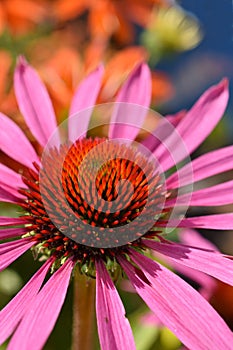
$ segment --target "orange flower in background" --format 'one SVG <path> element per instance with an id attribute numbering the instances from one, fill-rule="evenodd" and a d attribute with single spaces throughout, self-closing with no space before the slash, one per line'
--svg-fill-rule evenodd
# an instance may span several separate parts
<path id="1" fill-rule="evenodd" d="M 83 75 L 83 64 L 80 55 L 76 51 L 71 48 L 65 47 L 61 47 L 55 52 L 51 58 L 44 62 L 39 66 L 39 72 L 48 89 L 50 95 L 57 114 L 58 115 L 62 114 L 62 111 L 67 109 L 69 105 L 74 91 L 78 83 L 81 79 Z"/>
<path id="2" fill-rule="evenodd" d="M 118 52 L 110 58 L 106 66 L 105 73 L 102 84 L 102 87 L 100 95 L 100 101 L 107 101 L 111 100 L 113 96 L 115 96 L 122 83 L 124 82 L 129 74 L 135 66 L 143 61 L 146 61 L 148 56 L 146 50 L 142 47 L 138 47 L 135 46 L 122 50 Z"/>
<path id="3" fill-rule="evenodd" d="M 120 51 L 111 58 L 106 66 L 105 74 L 102 85 L 102 89 L 100 95 L 100 101 L 108 101 L 112 99 L 116 94 L 122 84 L 126 79 L 135 66 L 143 61 L 147 61 L 148 55 L 147 51 L 143 47 L 139 47 L 134 46 Z M 152 72 L 152 103 L 157 105 L 162 102 L 170 98 L 173 92 L 172 86 L 167 75 L 158 71 L 154 71 L 156 72 Z"/>
<path id="4" fill-rule="evenodd" d="M 17 106 L 13 91 L 12 91 L 10 82 L 12 81 L 10 70 L 12 64 L 12 60 L 10 55 L 6 52 L 4 51 L 0 51 L 0 68 L 1 72 L 0 77 L 0 110 L 5 113 L 11 114 L 11 115 L 15 113 L 18 109 Z"/>
<path id="5" fill-rule="evenodd" d="M 88 20 L 89 32 L 92 39 L 97 40 L 105 41 L 114 35 L 115 39 L 121 44 L 126 44 L 132 41 L 134 37 L 134 29 L 132 23 L 135 23 L 143 27 L 147 24 L 154 6 L 167 6 L 171 2 L 168 0 L 95 0 L 78 0 L 80 1 L 72 0 L 69 1 L 65 0 L 57 0 L 59 1 L 54 1 L 53 14 L 58 21 L 63 22 L 77 17 L 88 11 Z"/>
<path id="6" fill-rule="evenodd" d="M 0 5 L 0 34 L 7 28 L 14 34 L 23 34 L 28 31 L 32 29 L 36 25 L 37 25 L 46 19 L 48 11 L 48 5 L 45 1 L 41 0 L 33 1 L 35 0 L 1 0 Z"/>
<path id="7" fill-rule="evenodd" d="M 12 56 L 17 52 L 26 54 L 37 68 L 46 84 L 58 116 L 62 115 L 66 112 L 75 88 L 85 74 L 91 71 L 101 62 L 105 63 L 106 69 L 99 97 L 99 103 L 110 101 L 116 94 L 120 87 L 134 67 L 139 63 L 148 59 L 147 51 L 141 47 L 130 47 L 117 53 L 108 43 L 108 39 L 115 34 L 119 42 L 126 43 L 132 39 L 133 31 L 133 22 L 145 26 L 153 7 L 166 5 L 169 1 L 149 0 L 121 0 L 117 1 L 111 0 L 83 0 L 75 1 L 55 0 L 51 1 L 43 0 L 1 0 L 0 5 L 0 35 L 7 27 L 15 41 L 15 34 L 22 34 L 28 32 L 36 33 L 35 25 L 45 23 L 49 21 L 53 28 L 49 36 L 39 36 L 34 40 L 25 38 L 25 44 L 18 43 L 16 37 L 16 45 Z M 11 58 L 5 52 L 0 58 L 2 79 L 0 83 L 0 109 L 16 118 L 16 107 L 14 95 L 11 88 L 11 78 L 7 80 L 9 85 L 6 89 L 6 80 L 11 64 Z M 170 97 L 172 93 L 172 87 L 167 76 L 159 72 L 152 72 L 152 79 L 152 102 L 157 105 Z M 88 41 L 86 19 L 79 21 L 69 21 L 86 12 L 88 10 L 88 23 L 92 41 Z M 62 22 L 62 26 L 56 26 L 55 18 Z M 10 52 L 13 47 L 9 47 Z"/>
<path id="8" fill-rule="evenodd" d="M 134 39 L 134 28 L 133 23 L 145 27 L 150 19 L 152 8 L 168 6 L 173 2 L 170 0 L 78 0 L 0 0 L 0 36 L 7 28 L 13 35 L 24 34 L 31 31 L 36 26 L 46 23 L 53 27 L 59 24 L 63 24 L 77 18 L 88 12 L 87 24 L 88 28 L 88 32 L 92 39 L 101 42 L 107 42 L 113 35 L 119 44 L 129 44 Z"/>
<path id="9" fill-rule="evenodd" d="M 172 84 L 167 74 L 163 72 L 159 71 L 155 70 L 157 71 L 152 71 L 152 103 L 153 105 L 157 105 L 164 102 L 168 100 L 172 97 L 175 92 Z"/>
<path id="10" fill-rule="evenodd" d="M 85 75 L 92 70 L 102 61 L 105 65 L 105 73 L 102 82 L 100 93 L 97 102 L 102 103 L 112 101 L 123 83 L 136 65 L 147 59 L 147 52 L 141 47 L 134 46 L 120 51 L 112 56 L 108 59 L 108 52 L 105 52 L 105 55 L 100 55 L 100 59 L 91 61 L 90 58 L 90 52 L 95 57 L 94 47 L 89 48 L 84 53 L 84 58 L 75 50 L 70 47 L 62 47 L 55 52 L 52 57 L 38 66 L 40 74 L 47 87 L 57 113 L 62 118 L 64 114 L 67 110 L 76 87 Z M 173 92 L 171 84 L 167 76 L 163 73 L 156 71 L 152 73 L 152 103 L 158 104 L 170 98 Z"/>

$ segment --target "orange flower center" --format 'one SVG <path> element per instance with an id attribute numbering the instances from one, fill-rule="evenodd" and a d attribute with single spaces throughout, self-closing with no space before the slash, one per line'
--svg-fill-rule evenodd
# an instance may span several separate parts
<path id="1" fill-rule="evenodd" d="M 28 219 L 31 224 L 35 240 L 39 241 L 41 246 L 55 252 L 61 256 L 74 255 L 79 259 L 95 254 L 107 253 L 114 256 L 116 250 L 125 248 L 129 245 L 138 245 L 141 237 L 149 232 L 162 212 L 162 208 L 166 194 L 163 190 L 160 177 L 156 171 L 152 162 L 148 162 L 148 157 L 138 150 L 135 145 L 127 144 L 123 142 L 113 141 L 103 138 L 84 138 L 71 145 L 62 145 L 58 151 L 55 147 L 42 156 L 42 167 L 37 167 L 38 173 L 30 171 L 30 178 L 23 178 L 29 189 L 21 190 L 28 198 L 23 205 L 28 214 Z"/>

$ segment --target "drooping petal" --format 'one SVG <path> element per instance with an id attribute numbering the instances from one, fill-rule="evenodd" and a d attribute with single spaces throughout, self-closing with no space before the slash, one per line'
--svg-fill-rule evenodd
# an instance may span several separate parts
<path id="1" fill-rule="evenodd" d="M 32 247 L 35 243 L 36 242 L 25 240 L 20 246 L 19 244 L 17 245 L 16 243 L 15 247 L 10 250 L 6 250 L 8 251 L 4 253 L 1 252 L 1 246 L 3 245 L 0 245 L 0 271 L 4 270 L 7 266 L 8 266 L 26 251 Z"/>
<path id="2" fill-rule="evenodd" d="M 173 174 L 166 180 L 166 184 L 168 189 L 172 189 L 189 184 L 190 178 L 195 182 L 199 181 L 214 175 L 219 174 L 223 172 L 231 170 L 233 167 L 233 146 L 229 146 L 224 148 L 213 151 L 205 154 L 199 157 L 192 161 L 192 170 L 189 165 L 189 164 L 180 169 L 179 171 Z M 190 177 L 190 169 L 192 172 L 192 177 Z"/>
<path id="3" fill-rule="evenodd" d="M 136 349 L 131 329 L 128 321 L 125 315 L 125 310 L 117 291 L 102 261 L 96 261 L 96 309 L 98 329 L 99 337 L 102 350 L 131 350 Z"/>
<path id="4" fill-rule="evenodd" d="M 0 226 L 9 226 L 13 225 L 17 226 L 18 225 L 25 224 L 26 222 L 24 218 L 16 217 L 17 218 L 9 217 L 5 217 L 1 216 L 0 219 Z"/>
<path id="5" fill-rule="evenodd" d="M 217 313 L 201 295 L 179 277 L 161 265 L 134 251 L 131 251 L 130 256 L 133 261 L 140 267 L 141 271 L 132 266 L 128 261 L 120 257 L 119 261 L 137 292 L 161 321 L 167 327 L 189 348 L 193 350 L 220 349 L 222 348 L 230 350 L 233 339 L 232 333 L 225 323 Z"/>
<path id="6" fill-rule="evenodd" d="M 27 238 L 24 238 L 20 239 L 3 243 L 0 244 L 0 256 L 1 256 L 7 252 L 11 251 L 13 249 L 20 247 L 24 245 L 28 242 L 28 240 Z"/>
<path id="7" fill-rule="evenodd" d="M 178 272 L 182 274 L 186 277 L 187 277 L 199 285 L 199 289 L 198 290 L 201 295 L 207 300 L 210 300 L 217 286 L 217 280 L 214 278 L 210 276 L 205 273 L 198 270 L 194 270 L 193 268 L 190 268 L 185 265 L 182 265 L 173 261 L 167 259 L 167 263 L 171 266 Z M 163 255 L 159 255 L 159 257 L 161 256 Z"/>
<path id="8" fill-rule="evenodd" d="M 5 184 L 0 184 L 0 200 L 3 201 L 5 200 L 7 202 L 14 203 L 17 199 L 17 201 L 21 201 L 19 200 L 26 197 L 23 194 L 19 193 L 17 189 L 16 190 L 13 186 L 9 186 Z M 11 199 L 14 198 L 14 200 Z"/>
<path id="9" fill-rule="evenodd" d="M 184 119 L 179 123 L 176 129 L 177 133 L 172 134 L 166 142 L 169 150 L 166 149 L 162 143 L 155 151 L 155 155 L 161 164 L 164 171 L 165 171 L 175 165 L 173 159 L 175 159 L 176 164 L 181 161 L 186 157 L 186 152 L 181 152 L 179 138 L 184 142 L 189 155 L 203 142 L 203 141 L 211 132 L 217 124 L 223 115 L 224 111 L 225 111 L 229 96 L 227 79 L 225 79 L 217 85 L 212 87 L 205 92 L 186 115 Z M 172 158 L 171 155 L 171 150 L 172 152 Z"/>
<path id="10" fill-rule="evenodd" d="M 34 275 L 28 282 L 19 292 L 0 312 L 0 344 L 6 341 L 8 337 L 12 334 L 15 329 L 17 325 L 24 315 L 29 307 L 31 302 L 38 292 L 51 265 L 54 259 L 49 259 Z"/>
<path id="11" fill-rule="evenodd" d="M 75 93 L 70 107 L 68 124 L 69 130 L 69 139 L 73 142 L 77 140 L 80 136 L 85 137 L 92 112 L 94 106 L 101 86 L 101 82 L 104 70 L 103 66 L 100 65 L 83 80 L 78 87 Z M 80 116 L 76 117 L 78 112 L 81 112 Z"/>
<path id="12" fill-rule="evenodd" d="M 47 91 L 36 71 L 29 65 L 23 57 L 19 57 L 14 76 L 14 84 L 15 92 L 20 110 L 31 132 L 42 146 L 45 147 L 50 137 L 55 131 L 57 127 L 56 119 L 52 104 Z M 56 140 L 55 144 L 59 145 L 60 142 L 58 133 L 56 133 Z"/>
<path id="13" fill-rule="evenodd" d="M 186 266 L 179 263 L 174 260 L 169 259 L 168 255 L 162 255 L 157 251 L 153 250 L 153 254 L 162 261 L 165 261 L 165 263 L 172 267 L 178 272 L 189 278 L 200 285 L 199 292 L 205 299 L 210 300 L 210 298 L 213 294 L 217 285 L 217 280 L 203 272 L 194 269 Z M 196 230 L 188 229 L 179 230 L 178 236 L 182 243 L 190 245 L 195 247 L 202 248 L 217 252 L 218 250 L 216 246 L 211 242 L 200 235 Z"/>
<path id="14" fill-rule="evenodd" d="M 185 218 L 181 220 L 176 219 L 172 219 L 167 222 L 168 221 L 159 221 L 155 224 L 161 227 L 178 227 L 176 226 L 183 228 L 197 228 L 223 230 L 232 230 L 233 228 L 233 213 L 225 213 L 227 214 L 222 214 L 208 215 L 196 217 Z"/>
<path id="15" fill-rule="evenodd" d="M 118 102 L 115 106 L 112 116 L 109 129 L 109 139 L 119 138 L 123 138 L 131 140 L 134 140 L 143 124 L 145 118 L 147 113 L 147 108 L 149 108 L 151 97 L 151 80 L 150 71 L 147 65 L 144 63 L 136 67 L 131 74 L 125 83 L 122 87 L 117 97 L 116 102 Z"/>
<path id="16" fill-rule="evenodd" d="M 12 189 L 8 187 L 7 189 L 3 187 L 0 184 L 0 201 L 10 203 L 19 204 L 22 200 L 22 199 L 15 195 L 15 190 L 12 191 Z"/>
<path id="17" fill-rule="evenodd" d="M 177 203 L 175 199 L 171 199 L 166 202 L 166 206 L 170 206 L 175 203 L 177 205 L 181 206 L 187 203 L 191 206 L 214 206 L 225 205 L 233 203 L 233 181 L 229 181 L 227 182 L 195 191 L 190 195 L 189 193 L 179 196 Z"/>
<path id="18" fill-rule="evenodd" d="M 70 259 L 64 265 L 55 272 L 43 287 L 34 299 L 13 336 L 8 346 L 8 350 L 13 350 L 17 349 L 26 350 L 30 349 L 37 350 L 42 349 L 54 326 L 59 314 L 65 298 L 71 274 L 74 264 Z"/>
<path id="19" fill-rule="evenodd" d="M 7 228 L 5 229 L 0 229 L 0 238 L 1 240 L 5 239 L 14 238 L 22 235 L 28 232 L 28 228 Z"/>
<path id="20" fill-rule="evenodd" d="M 175 262 L 206 273 L 228 284 L 233 285 L 233 261 L 225 257 L 218 252 L 208 250 L 201 248 L 197 248 L 180 244 L 171 243 L 169 244 L 157 242 L 149 240 L 143 240 L 144 244 L 148 247 L 170 258 L 168 259 Z"/>
<path id="21" fill-rule="evenodd" d="M 17 191 L 19 187 L 24 187 L 26 186 L 22 180 L 22 176 L 6 166 L 2 164 L 0 164 L 0 185 L 6 188 L 7 189 L 8 187 L 12 189 L 12 190 L 14 189 L 16 194 L 20 195 Z"/>
<path id="22" fill-rule="evenodd" d="M 207 239 L 202 236 L 198 231 L 191 229 L 181 229 L 183 230 L 179 230 L 178 236 L 181 242 L 181 243 L 195 247 L 202 248 L 215 251 L 219 251 L 218 247 L 213 243 Z"/>
<path id="23" fill-rule="evenodd" d="M 33 167 L 32 162 L 40 163 L 38 157 L 35 151 L 23 132 L 21 130 L 11 119 L 4 115 L 5 114 L 0 113 L 0 149 L 10 157 L 26 166 L 31 168 Z M 17 147 L 15 143 L 15 142 L 17 142 Z"/>
<path id="24" fill-rule="evenodd" d="M 171 265 L 175 266 L 176 270 L 182 273 L 197 282 L 200 286 L 199 292 L 205 299 L 210 300 L 217 286 L 217 280 L 206 274 L 175 262 L 174 260 Z M 210 241 L 203 237 L 200 233 L 195 230 L 191 229 L 183 229 L 179 231 L 178 236 L 181 242 L 190 246 L 195 247 L 202 248 L 210 250 L 217 252 L 219 251 L 217 247 Z"/>

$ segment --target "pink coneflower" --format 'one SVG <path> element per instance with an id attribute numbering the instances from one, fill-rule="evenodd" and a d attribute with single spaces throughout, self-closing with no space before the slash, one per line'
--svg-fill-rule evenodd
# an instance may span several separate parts
<path id="1" fill-rule="evenodd" d="M 24 134 L 12 120 L 1 113 L 0 145 L 2 151 L 22 165 L 20 174 L 1 164 L 0 195 L 1 201 L 20 205 L 25 214 L 17 218 L 0 217 L 1 230 L 0 238 L 7 241 L 0 245 L 0 268 L 4 269 L 30 248 L 35 255 L 47 260 L 26 285 L 0 313 L 0 344 L 13 334 L 7 349 L 41 349 L 45 343 L 54 326 L 64 301 L 72 272 L 78 270 L 84 275 L 96 278 L 96 314 L 101 349 L 135 350 L 133 335 L 120 298 L 114 284 L 117 275 L 123 271 L 139 295 L 164 324 L 190 349 L 232 349 L 233 334 L 218 314 L 200 294 L 175 274 L 147 256 L 151 249 L 165 255 L 171 260 L 210 275 L 228 284 L 233 284 L 233 261 L 219 252 L 166 241 L 163 235 L 163 229 L 171 227 L 188 228 L 233 229 L 233 214 L 229 213 L 188 218 L 177 217 L 175 209 L 180 208 L 188 202 L 190 206 L 213 206 L 232 203 L 233 180 L 193 192 L 192 196 L 186 193 L 177 194 L 180 186 L 184 187 L 192 181 L 199 181 L 233 168 L 233 145 L 204 155 L 192 161 L 193 174 L 190 178 L 190 166 L 186 165 L 163 180 L 161 175 L 147 159 L 147 154 L 133 143 L 147 114 L 137 112 L 149 106 L 151 81 L 148 67 L 145 63 L 137 67 L 122 87 L 116 100 L 127 104 L 117 104 L 112 115 L 108 138 L 87 138 L 87 130 L 91 112 L 84 113 L 81 119 L 70 117 L 68 121 L 69 143 L 60 144 L 54 112 L 48 95 L 37 74 L 24 60 L 20 59 L 16 69 L 14 82 L 16 95 L 20 109 L 31 132 L 44 150 L 42 158 L 36 152 Z M 148 148 L 164 172 L 172 168 L 176 163 L 184 160 L 185 154 L 177 139 L 181 139 L 189 153 L 193 152 L 210 133 L 223 115 L 228 99 L 227 85 L 224 81 L 205 92 L 190 111 L 163 119 L 158 127 L 159 133 L 154 132 L 141 142 L 143 146 Z M 74 97 L 70 111 L 70 116 L 94 104 L 100 87 L 103 68 L 98 66 L 80 85 Z M 175 128 L 176 132 L 168 133 L 166 120 Z M 134 114 L 129 114 L 131 104 L 139 104 Z M 53 275 L 44 283 L 45 276 L 52 267 Z M 101 165 L 93 182 L 93 175 L 99 162 Z M 107 157 L 107 161 L 102 165 L 103 155 Z M 91 155 L 86 163 L 86 155 Z"/>

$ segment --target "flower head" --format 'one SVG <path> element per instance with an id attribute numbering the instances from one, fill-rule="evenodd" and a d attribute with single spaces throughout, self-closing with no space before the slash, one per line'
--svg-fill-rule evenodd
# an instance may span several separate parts
<path id="1" fill-rule="evenodd" d="M 172 330 L 185 345 L 193 349 L 231 348 L 232 334 L 222 319 L 203 297 L 179 277 L 148 256 L 150 249 L 168 257 L 171 261 L 208 274 L 226 283 L 233 284 L 233 261 L 217 252 L 166 241 L 163 230 L 175 227 L 183 229 L 199 228 L 232 229 L 232 213 L 187 218 L 178 211 L 185 206 L 212 206 L 231 203 L 232 181 L 189 193 L 189 184 L 233 168 L 232 146 L 221 149 L 200 157 L 167 176 L 166 172 L 193 152 L 209 134 L 220 119 L 226 107 L 228 96 L 226 80 L 209 89 L 188 112 L 166 117 L 160 121 L 156 129 L 139 143 L 138 133 L 143 126 L 150 102 L 151 84 L 149 69 L 144 63 L 136 67 L 120 90 L 113 108 L 107 137 L 89 136 L 88 127 L 101 84 L 103 66 L 99 67 L 81 82 L 72 100 L 68 122 L 68 139 L 62 142 L 62 134 L 57 127 L 55 115 L 46 90 L 35 71 L 20 57 L 15 74 L 15 91 L 20 109 L 31 132 L 38 142 L 42 151 L 37 153 L 17 125 L 4 115 L 0 114 L 1 125 L 0 136 L 1 150 L 20 164 L 18 173 L 1 164 L 0 200 L 21 206 L 24 214 L 17 218 L 0 217 L 0 238 L 7 241 L 0 245 L 0 268 L 4 269 L 27 250 L 31 248 L 35 256 L 42 256 L 46 261 L 26 285 L 0 313 L 0 342 L 5 341 L 13 333 L 8 349 L 41 349 L 53 328 L 65 298 L 72 270 L 78 269 L 85 275 L 96 278 L 96 313 L 101 349 L 135 349 L 132 332 L 114 282 L 123 271 L 137 292 L 163 323 Z M 43 284 L 46 274 L 52 267 L 53 275 Z M 184 187 L 186 192 L 180 191 Z"/>

